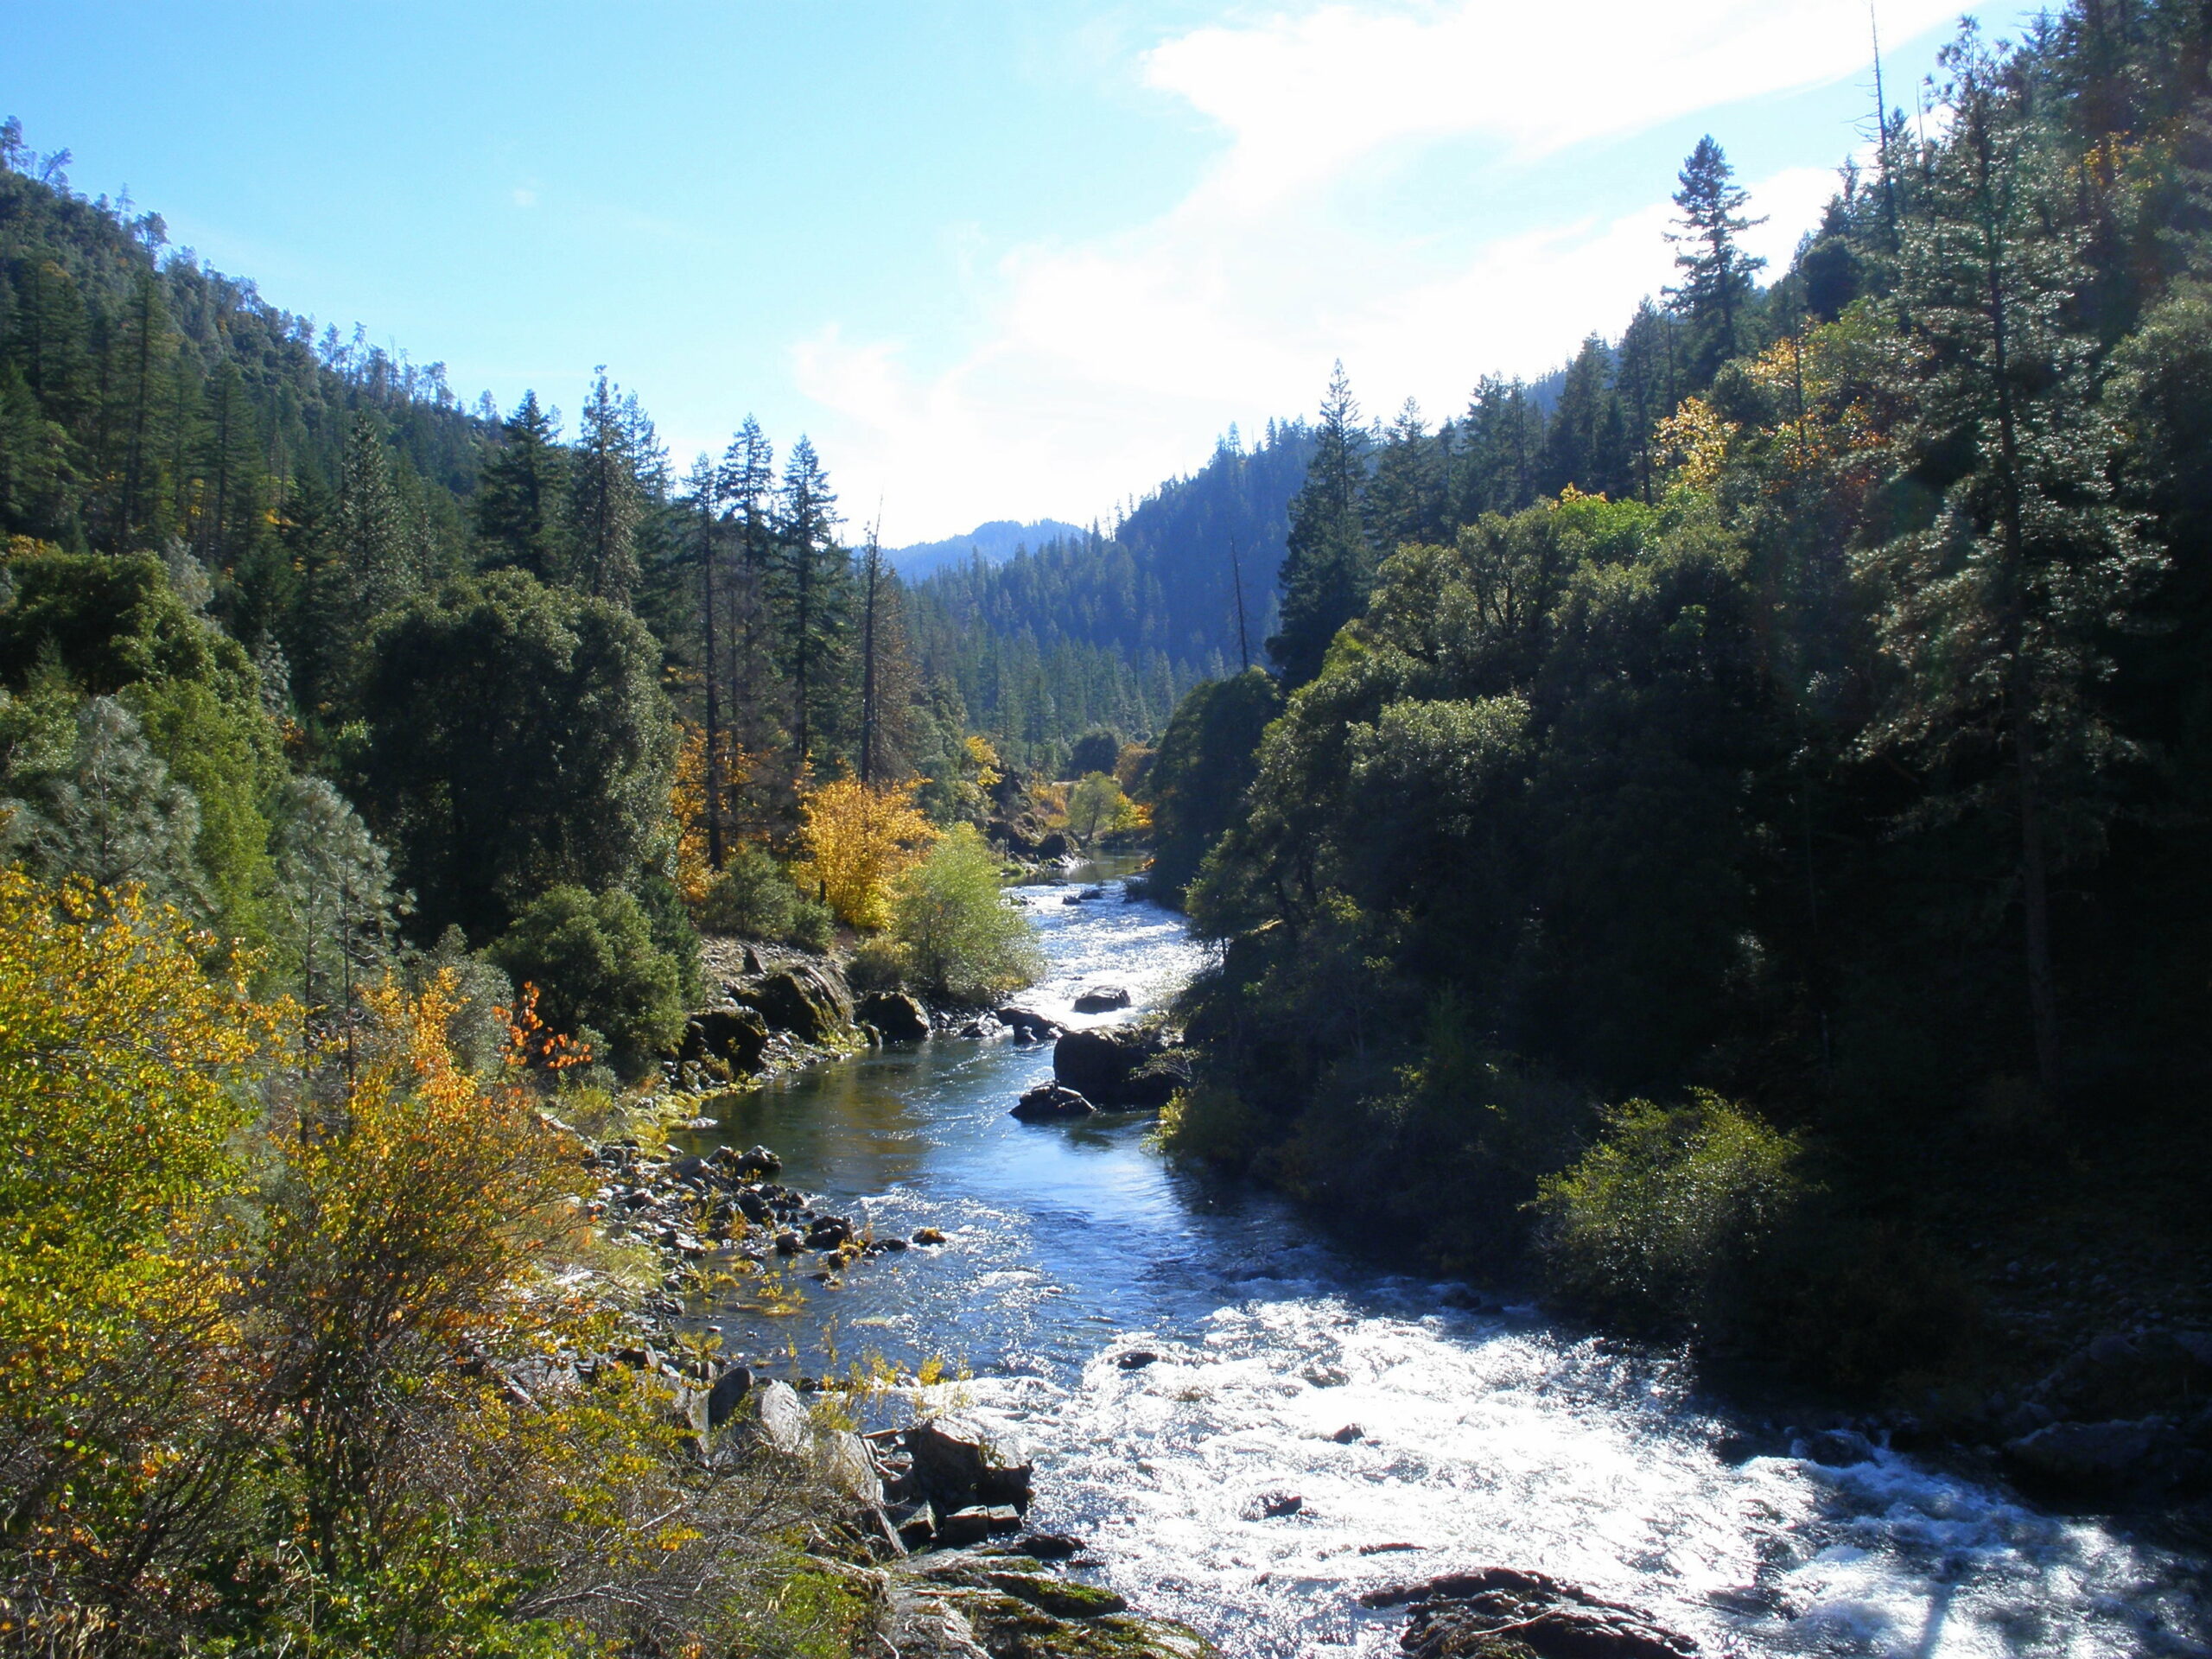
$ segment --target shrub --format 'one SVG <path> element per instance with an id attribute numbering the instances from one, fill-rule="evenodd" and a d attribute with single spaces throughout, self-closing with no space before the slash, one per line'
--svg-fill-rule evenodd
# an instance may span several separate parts
<path id="1" fill-rule="evenodd" d="M 700 924 L 709 931 L 760 940 L 780 940 L 791 931 L 793 912 L 801 896 L 785 870 L 759 845 L 745 842 L 732 851 L 723 869 L 709 884 L 701 909 Z"/>
<path id="2" fill-rule="evenodd" d="M 1068 828 L 1080 840 L 1087 842 L 1100 836 L 1141 827 L 1145 821 L 1141 809 L 1130 801 L 1112 777 L 1100 771 L 1084 774 L 1071 789 L 1067 810 Z"/>
<path id="3" fill-rule="evenodd" d="M 1027 917 L 1007 902 L 999 885 L 997 861 L 978 830 L 962 823 L 945 834 L 924 861 L 899 881 L 893 901 L 893 932 L 905 955 L 913 984 L 931 995 L 958 1001 L 979 1001 L 1029 982 L 1042 970 L 1042 960 Z"/>
<path id="4" fill-rule="evenodd" d="M 1747 1109 L 1699 1090 L 1684 1106 L 1671 1108 L 1635 1099 L 1607 1113 L 1604 1135 L 1570 1168 L 1540 1183 L 1538 1205 L 1549 1224 L 1541 1246 L 1554 1281 L 1569 1294 L 1661 1328 L 1696 1322 L 1723 1305 L 1751 1264 L 1809 1192 L 1799 1166 L 1803 1150 L 1796 1136 L 1777 1132 Z"/>
<path id="5" fill-rule="evenodd" d="M 536 984 L 543 1018 L 557 1030 L 575 1032 L 588 1024 L 606 1033 L 614 1065 L 625 1076 L 637 1076 L 680 1036 L 685 1014 L 679 965 L 654 944 L 648 918 L 634 898 L 619 889 L 594 896 L 580 887 L 561 886 L 550 890 L 526 908 L 489 953 L 518 985 Z"/>
<path id="6" fill-rule="evenodd" d="M 904 954 L 894 941 L 874 938 L 862 942 L 853 952 L 845 967 L 845 978 L 855 992 L 895 991 L 903 988 L 905 968 Z"/>
<path id="7" fill-rule="evenodd" d="M 1094 728 L 1076 741 L 1068 755 L 1069 777 L 1078 778 L 1091 772 L 1113 773 L 1123 746 L 1121 734 L 1109 728 Z"/>
<path id="8" fill-rule="evenodd" d="M 800 893 L 795 899 L 791 923 L 785 931 L 785 942 L 796 948 L 819 954 L 827 952 L 834 943 L 836 917 L 830 906 L 817 899 Z"/>

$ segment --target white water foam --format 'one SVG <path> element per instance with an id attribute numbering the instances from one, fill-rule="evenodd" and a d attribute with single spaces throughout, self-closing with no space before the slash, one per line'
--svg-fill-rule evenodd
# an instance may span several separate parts
<path id="1" fill-rule="evenodd" d="M 1722 1427 L 1689 1409 L 1677 1369 L 1508 1319 L 1357 1312 L 1339 1298 L 1293 1293 L 1219 1309 L 1192 1343 L 1128 1332 L 1065 1389 L 1035 1376 L 969 1384 L 978 1416 L 1038 1455 L 1040 1502 L 1032 1524 L 1075 1530 L 1090 1539 L 1103 1579 L 1144 1609 L 1190 1621 L 1235 1656 L 1394 1652 L 1402 1615 L 1360 1610 L 1361 1591 L 1489 1563 L 1545 1571 L 1646 1609 L 1713 1653 L 1896 1655 L 1919 1659 L 2205 1653 L 2203 1615 L 2179 1562 L 2088 1522 L 2044 1516 L 1888 1452 L 1840 1470 L 1783 1456 L 1729 1465 L 1712 1448 Z M 1158 1351 L 1155 1363 L 1124 1370 L 1118 1357 L 1138 1348 Z"/>

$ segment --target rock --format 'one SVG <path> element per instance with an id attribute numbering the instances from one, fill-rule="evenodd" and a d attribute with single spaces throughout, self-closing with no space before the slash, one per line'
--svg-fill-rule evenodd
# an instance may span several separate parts
<path id="1" fill-rule="evenodd" d="M 1143 1350 L 1130 1350 L 1118 1356 L 1116 1362 L 1118 1367 L 1125 1370 L 1132 1370 L 1143 1368 L 1156 1363 L 1160 1357 L 1154 1351 Z"/>
<path id="2" fill-rule="evenodd" d="M 1035 845 L 1035 855 L 1040 859 L 1048 861 L 1065 860 L 1071 855 L 1071 844 L 1064 832 L 1054 831 L 1047 834 L 1038 840 Z"/>
<path id="3" fill-rule="evenodd" d="M 817 969 L 802 964 L 769 973 L 736 990 L 736 999 L 757 1010 L 770 1029 L 786 1031 L 806 1043 L 820 1043 L 844 1033 L 851 1028 L 853 1014 L 849 993 Z"/>
<path id="4" fill-rule="evenodd" d="M 748 1074 L 759 1069 L 767 1040 L 768 1027 L 760 1012 L 752 1007 L 739 1007 L 707 1009 L 690 1015 L 678 1058 L 696 1061 L 710 1058 L 722 1062 L 734 1071 Z"/>
<path id="5" fill-rule="evenodd" d="M 927 1038 L 931 1028 L 926 1013 L 914 998 L 903 993 L 878 991 L 861 997 L 857 1007 L 858 1019 L 874 1027 L 887 1041 L 916 1041 Z"/>
<path id="6" fill-rule="evenodd" d="M 1797 1454 L 1806 1459 L 1827 1467 L 1842 1467 L 1874 1461 L 1877 1449 L 1865 1434 L 1850 1429 L 1827 1429 L 1807 1437 L 1798 1444 Z"/>
<path id="7" fill-rule="evenodd" d="M 795 1231 L 785 1230 L 776 1234 L 773 1242 L 774 1248 L 778 1254 L 786 1255 L 797 1255 L 802 1249 L 803 1243 L 799 1235 Z"/>
<path id="8" fill-rule="evenodd" d="M 2119 1499 L 2159 1491 L 2172 1483 L 2187 1442 L 2178 1428 L 2161 1417 L 2130 1421 L 2057 1422 L 2005 1443 L 2002 1449 L 2005 1463 L 2023 1483 L 2069 1497 L 2093 1499 Z"/>
<path id="9" fill-rule="evenodd" d="M 1028 1534 L 1019 1539 L 1016 1547 L 1020 1552 L 1039 1560 L 1051 1561 L 1068 1559 L 1082 1553 L 1086 1547 L 1084 1541 L 1069 1535 L 1050 1534 Z"/>
<path id="10" fill-rule="evenodd" d="M 1033 1087 L 1021 1096 L 1009 1115 L 1027 1122 L 1054 1121 L 1084 1117 L 1092 1115 L 1096 1109 L 1083 1095 L 1059 1084 L 1048 1082 Z"/>
<path id="11" fill-rule="evenodd" d="M 976 1507 L 1005 1507 L 1014 1513 L 1027 1509 L 1030 1499 L 1032 1468 L 1028 1463 L 1012 1465 L 997 1462 L 980 1442 L 963 1439 L 933 1424 L 922 1424 L 902 1432 L 899 1437 L 899 1446 L 912 1458 L 913 1480 L 949 1523 L 956 1512 Z"/>
<path id="12" fill-rule="evenodd" d="M 1168 1051 L 1164 1035 L 1155 1028 L 1126 1027 L 1067 1032 L 1058 1039 L 1053 1052 L 1056 1078 L 1102 1108 L 1160 1107 L 1189 1081 L 1187 1065 L 1179 1052 Z"/>
<path id="13" fill-rule="evenodd" d="M 941 1245 L 947 1242 L 947 1236 L 939 1230 L 932 1227 L 925 1227 L 917 1230 L 912 1238 L 912 1243 L 920 1246 Z"/>
<path id="14" fill-rule="evenodd" d="M 851 1224 L 846 1218 L 832 1216 L 816 1217 L 809 1225 L 804 1240 L 806 1247 L 812 1249 L 832 1249 L 845 1243 L 854 1236 Z"/>
<path id="15" fill-rule="evenodd" d="M 1535 1573 L 1492 1567 L 1364 1593 L 1360 1603 L 1370 1608 L 1411 1605 L 1411 1618 L 1399 1646 L 1412 1659 L 1473 1659 L 1482 1655 L 1510 1656 L 1516 1644 L 1541 1659 L 1686 1659 L 1698 1651 L 1693 1639 L 1665 1630 L 1640 1610 L 1601 1599 L 1575 1586 Z"/>
<path id="16" fill-rule="evenodd" d="M 781 1171 L 782 1161 L 778 1154 L 762 1146 L 757 1145 L 741 1154 L 728 1147 L 718 1149 L 711 1160 L 726 1169 L 738 1179 L 753 1179 Z"/>
<path id="17" fill-rule="evenodd" d="M 772 1381 L 757 1390 L 754 1414 L 747 1425 L 755 1442 L 787 1456 L 804 1455 L 811 1443 L 811 1423 L 805 1407 L 792 1387 L 780 1381 Z"/>
<path id="18" fill-rule="evenodd" d="M 719 1427 L 736 1413 L 753 1386 L 753 1376 L 749 1367 L 741 1363 L 729 1365 L 716 1378 L 706 1398 L 709 1428 Z"/>
<path id="19" fill-rule="evenodd" d="M 1272 1493 L 1263 1495 L 1261 1500 L 1261 1509 L 1263 1518 L 1281 1518 L 1298 1514 L 1302 1510 L 1304 1501 L 1301 1496 L 1289 1493 Z"/>
<path id="20" fill-rule="evenodd" d="M 925 1502 L 894 1524 L 896 1534 L 907 1549 L 915 1551 L 932 1543 L 943 1541 L 938 1536 L 938 1520 L 930 1505 Z"/>
<path id="21" fill-rule="evenodd" d="M 859 1435 L 849 1430 L 836 1430 L 823 1437 L 820 1448 L 820 1465 L 823 1475 L 836 1490 L 871 1505 L 880 1503 L 882 1493 L 875 1469 Z"/>
<path id="22" fill-rule="evenodd" d="M 991 1533 L 988 1509 L 982 1506 L 970 1506 L 943 1516 L 936 1527 L 935 1540 L 942 1546 L 955 1548 L 984 1541 Z"/>
<path id="23" fill-rule="evenodd" d="M 983 1573 L 984 1579 L 994 1587 L 1017 1597 L 1044 1611 L 1059 1618 L 1085 1619 L 1128 1611 L 1128 1600 L 1114 1592 L 1040 1573 L 998 1572 Z"/>
<path id="24" fill-rule="evenodd" d="M 1347 1445 L 1359 1442 L 1365 1438 L 1363 1429 L 1357 1424 L 1348 1424 L 1335 1431 L 1330 1437 L 1332 1440 L 1339 1445 Z"/>
<path id="25" fill-rule="evenodd" d="M 1076 997 L 1072 1005 L 1076 1012 L 1090 1014 L 1112 1011 L 1129 1007 L 1132 1003 L 1132 995 L 1123 987 L 1097 986 L 1085 989 Z M 1087 898 L 1094 895 L 1088 893 L 1082 896 Z"/>
<path id="26" fill-rule="evenodd" d="M 1059 1035 L 1059 1027 L 1033 1010 L 1015 1006 L 996 1010 L 997 1019 L 1011 1031 L 1016 1041 L 1024 1042 L 1048 1040 Z"/>

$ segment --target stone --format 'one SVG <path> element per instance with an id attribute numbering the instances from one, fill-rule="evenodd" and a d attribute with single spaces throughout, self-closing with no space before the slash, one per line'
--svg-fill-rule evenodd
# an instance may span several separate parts
<path id="1" fill-rule="evenodd" d="M 1121 1370 L 1132 1370 L 1147 1367 L 1157 1362 L 1160 1357 L 1154 1351 L 1139 1349 L 1125 1351 L 1117 1357 L 1116 1363 Z"/>
<path id="2" fill-rule="evenodd" d="M 1016 1042 L 1048 1041 L 1059 1034 L 1059 1027 L 1033 1010 L 1019 1007 L 1009 1007 L 997 1010 L 997 1019 L 1010 1030 Z"/>
<path id="3" fill-rule="evenodd" d="M 1132 1004 L 1132 995 L 1125 988 L 1111 986 L 1096 986 L 1085 989 L 1075 998 L 1072 1005 L 1076 1012 L 1087 1014 L 1108 1012 L 1129 1007 Z"/>
<path id="4" fill-rule="evenodd" d="M 1842 1467 L 1874 1461 L 1877 1450 L 1866 1435 L 1852 1429 L 1827 1429 L 1808 1436 L 1800 1443 L 1799 1455 L 1809 1461 L 1828 1467 Z"/>
<path id="5" fill-rule="evenodd" d="M 922 1424 L 906 1430 L 899 1437 L 902 1448 L 912 1457 L 913 1478 L 938 1510 L 950 1520 L 951 1512 L 978 1506 L 1005 1506 L 1014 1513 L 1027 1509 L 1030 1499 L 1032 1468 L 1028 1463 L 1012 1465 L 997 1462 L 980 1442 L 961 1438 L 934 1424 Z"/>
<path id="6" fill-rule="evenodd" d="M 720 1148 L 714 1155 L 714 1161 L 725 1166 L 739 1179 L 752 1179 L 779 1172 L 782 1166 L 782 1160 L 777 1154 L 762 1146 L 757 1145 L 741 1154 L 729 1147 Z"/>
<path id="7" fill-rule="evenodd" d="M 1160 1032 L 1141 1027 L 1071 1031 L 1059 1037 L 1053 1050 L 1055 1078 L 1102 1108 L 1147 1108 L 1161 1106 L 1188 1082 L 1187 1065 L 1179 1052 L 1170 1052 Z"/>
<path id="8" fill-rule="evenodd" d="M 1010 1572 L 987 1572 L 981 1576 L 994 1587 L 1017 1597 L 1047 1613 L 1064 1618 L 1088 1618 L 1128 1611 L 1127 1599 L 1114 1592 L 1040 1573 Z"/>
<path id="9" fill-rule="evenodd" d="M 818 1250 L 834 1249 L 849 1242 L 854 1236 L 851 1224 L 846 1218 L 832 1216 L 817 1217 L 809 1224 L 804 1241 L 807 1248 Z"/>
<path id="10" fill-rule="evenodd" d="M 940 1517 L 936 1530 L 936 1541 L 944 1547 L 955 1548 L 984 1541 L 992 1532 L 988 1510 L 982 1506 L 969 1506 Z"/>
<path id="11" fill-rule="evenodd" d="M 880 991 L 863 995 L 857 1006 L 857 1018 L 875 1027 L 886 1041 L 918 1041 L 929 1037 L 931 1028 L 927 1014 L 915 998 L 904 993 Z"/>
<path id="12" fill-rule="evenodd" d="M 1050 1561 L 1065 1560 L 1080 1554 L 1087 1548 L 1084 1541 L 1073 1535 L 1056 1534 L 1027 1534 L 1017 1541 L 1016 1548 L 1023 1554 L 1040 1560 Z"/>
<path id="13" fill-rule="evenodd" d="M 947 1236 L 939 1230 L 932 1227 L 925 1227 L 917 1230 L 912 1237 L 912 1243 L 919 1246 L 931 1246 L 944 1244 L 947 1241 Z"/>
<path id="14" fill-rule="evenodd" d="M 758 1070 L 767 1042 L 768 1025 L 756 1008 L 738 1007 L 702 1010 L 690 1014 L 678 1058 L 695 1061 L 712 1058 L 729 1066 L 733 1071 L 750 1073 Z"/>
<path id="15" fill-rule="evenodd" d="M 1363 1429 L 1357 1424 L 1348 1424 L 1335 1431 L 1330 1437 L 1332 1440 L 1339 1445 L 1349 1445 L 1361 1441 L 1365 1438 Z"/>
<path id="16" fill-rule="evenodd" d="M 1261 1511 L 1264 1518 L 1281 1518 L 1299 1514 L 1303 1509 L 1304 1500 L 1300 1495 L 1286 1493 L 1264 1494 L 1261 1500 Z"/>
<path id="17" fill-rule="evenodd" d="M 709 1428 L 719 1427 L 736 1414 L 753 1384 L 753 1375 L 748 1365 L 740 1363 L 725 1367 L 707 1394 Z"/>
<path id="18" fill-rule="evenodd" d="M 2133 1421 L 2057 1422 L 2005 1443 L 2002 1449 L 2005 1464 L 2022 1482 L 2064 1496 L 2094 1499 L 2115 1499 L 2160 1491 L 2171 1482 L 2187 1443 L 2178 1429 L 2164 1419 L 2153 1417 Z"/>
<path id="19" fill-rule="evenodd" d="M 1605 1601 L 1573 1585 L 1539 1573 L 1501 1567 L 1491 1567 L 1363 1593 L 1359 1601 L 1370 1608 L 1410 1605 L 1409 1624 L 1398 1644 L 1409 1659 L 1472 1659 L 1479 1654 L 1510 1655 L 1516 1645 L 1541 1659 L 1688 1659 L 1699 1650 L 1694 1639 L 1661 1628 L 1649 1614 L 1625 1605 Z"/>
<path id="20" fill-rule="evenodd" d="M 1091 1116 L 1096 1109 L 1082 1094 L 1057 1083 L 1049 1082 L 1034 1086 L 1021 1096 L 1009 1115 L 1026 1122 L 1040 1122 L 1074 1119 Z"/>
<path id="21" fill-rule="evenodd" d="M 782 1381 L 772 1381 L 756 1390 L 756 1407 L 747 1426 L 757 1443 L 785 1455 L 798 1456 L 808 1451 L 812 1438 L 810 1419 L 796 1390 Z"/>
<path id="22" fill-rule="evenodd" d="M 756 1010 L 770 1029 L 785 1031 L 806 1043 L 820 1043 L 849 1031 L 853 1020 L 849 996 L 841 995 L 842 986 L 833 986 L 825 976 L 812 968 L 801 966 L 770 973 L 741 988 L 737 998 Z"/>
<path id="23" fill-rule="evenodd" d="M 1038 840 L 1035 849 L 1037 857 L 1048 861 L 1065 860 L 1071 855 L 1071 844 L 1065 833 L 1053 830 Z"/>

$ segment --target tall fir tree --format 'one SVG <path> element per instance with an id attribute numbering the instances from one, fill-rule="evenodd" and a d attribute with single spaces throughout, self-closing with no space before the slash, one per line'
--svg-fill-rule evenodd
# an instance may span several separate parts
<path id="1" fill-rule="evenodd" d="M 1744 232 L 1766 221 L 1743 216 L 1749 194 L 1736 184 L 1734 172 L 1721 147 L 1708 135 L 1702 137 L 1681 170 L 1674 200 L 1680 214 L 1668 239 L 1678 248 L 1674 263 L 1682 274 L 1680 284 L 1666 290 L 1672 307 L 1690 327 L 1690 369 L 1698 386 L 1709 383 L 1718 366 L 1751 345 L 1746 326 L 1754 294 L 1754 276 L 1767 262 L 1744 251 L 1738 240 Z"/>
<path id="2" fill-rule="evenodd" d="M 522 569 L 542 581 L 556 581 L 568 565 L 562 544 L 563 512 L 569 483 L 568 454 L 559 442 L 557 415 L 541 407 L 534 391 L 526 391 L 522 402 L 501 426 L 499 443 L 486 450 L 472 506 L 480 545 L 480 563 L 486 567 Z"/>
<path id="3" fill-rule="evenodd" d="M 1328 646 L 1342 626 L 1361 612 L 1372 585 L 1375 560 L 1361 519 L 1366 478 L 1366 436 L 1358 425 L 1358 408 L 1340 361 L 1335 365 L 1320 413 L 1317 447 L 1304 486 L 1292 505 L 1286 556 L 1281 568 L 1282 602 L 1281 631 L 1268 640 L 1268 650 L 1290 686 L 1302 685 L 1318 676 Z"/>
<path id="4" fill-rule="evenodd" d="M 633 448 L 633 428 L 601 365 L 582 411 L 578 438 L 573 450 L 568 517 L 571 583 L 590 595 L 629 606 L 640 575 L 636 537 L 643 505 Z"/>

